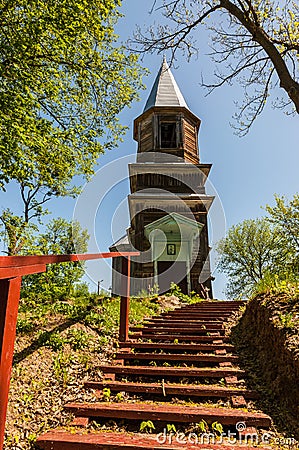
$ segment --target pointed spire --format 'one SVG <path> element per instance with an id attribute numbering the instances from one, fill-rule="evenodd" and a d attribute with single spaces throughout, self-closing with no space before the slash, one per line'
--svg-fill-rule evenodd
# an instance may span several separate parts
<path id="1" fill-rule="evenodd" d="M 185 108 L 189 109 L 183 96 L 167 63 L 165 55 L 164 54 L 162 64 L 154 83 L 144 109 L 144 112 L 152 107 L 157 106 L 185 107 Z"/>

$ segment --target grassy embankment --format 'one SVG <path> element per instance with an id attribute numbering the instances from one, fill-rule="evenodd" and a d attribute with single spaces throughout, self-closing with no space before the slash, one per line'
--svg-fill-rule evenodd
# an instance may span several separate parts
<path id="1" fill-rule="evenodd" d="M 119 321 L 120 299 L 90 294 L 85 291 L 77 294 L 63 301 L 56 299 L 43 299 L 36 297 L 22 299 L 19 311 L 14 361 L 11 384 L 7 423 L 7 432 L 5 448 L 13 450 L 31 448 L 38 435 L 47 430 L 69 423 L 71 417 L 63 411 L 63 405 L 70 401 L 95 401 L 93 394 L 82 389 L 83 381 L 100 379 L 99 365 L 109 362 L 113 356 L 117 347 L 117 342 Z M 166 309 L 170 309 L 183 301 L 198 301 L 197 297 L 192 300 L 182 294 L 176 305 L 171 303 L 171 298 L 162 300 L 155 295 L 150 296 L 145 293 L 139 297 L 132 298 L 130 306 L 130 325 L 137 325 L 145 317 L 153 316 Z M 179 294 L 174 288 L 173 293 Z"/>
<path id="2" fill-rule="evenodd" d="M 299 414 L 299 387 L 298 383 L 299 375 L 299 283 L 295 280 L 281 281 L 275 276 L 263 281 L 257 288 L 255 294 L 249 302 L 243 315 L 236 327 L 232 331 L 232 337 L 242 356 L 243 366 L 247 371 L 250 387 L 262 393 L 260 403 L 264 411 L 272 416 L 280 431 L 285 433 L 287 437 L 294 437 L 299 440 L 298 418 Z"/>

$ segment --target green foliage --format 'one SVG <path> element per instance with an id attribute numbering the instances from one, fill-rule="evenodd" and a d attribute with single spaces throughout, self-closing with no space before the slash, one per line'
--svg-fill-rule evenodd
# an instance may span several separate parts
<path id="1" fill-rule="evenodd" d="M 204 433 L 209 430 L 209 428 L 207 423 L 203 418 L 198 424 L 197 422 L 195 426 L 196 428 L 199 432 Z"/>
<path id="2" fill-rule="evenodd" d="M 296 324 L 294 315 L 291 311 L 290 313 L 286 313 L 284 314 L 280 313 L 279 316 L 279 321 L 282 327 L 287 329 L 291 329 L 295 328 Z"/>
<path id="3" fill-rule="evenodd" d="M 176 428 L 174 424 L 168 424 L 166 425 L 167 433 L 175 433 L 177 432 Z"/>
<path id="4" fill-rule="evenodd" d="M 23 247 L 30 245 L 33 239 L 34 233 L 38 231 L 38 227 L 34 224 L 26 222 L 22 217 L 15 215 L 9 208 L 5 208 L 2 212 L 0 216 L 0 222 L 4 229 L 0 232 L 0 236 L 7 247 L 7 254 L 10 255 L 21 254 Z"/>
<path id="5" fill-rule="evenodd" d="M 47 346 L 48 347 L 55 351 L 62 350 L 66 342 L 66 339 L 62 337 L 60 333 L 56 332 L 51 332 L 45 331 L 40 334 L 39 339 L 39 345 Z"/>
<path id="6" fill-rule="evenodd" d="M 123 46 L 117 45 L 117 37 L 113 31 L 119 15 L 116 8 L 122 3 L 118 0 L 96 0 L 91 3 L 86 0 L 38 1 L 13 0 L 2 4 L 0 9 L 1 29 L 1 59 L 0 78 L 1 82 L 0 107 L 1 138 L 0 145 L 2 160 L 0 179 L 2 185 L 13 179 L 32 189 L 36 187 L 49 189 L 56 195 L 63 195 L 68 191 L 67 183 L 76 174 L 90 175 L 96 159 L 103 150 L 114 148 L 124 131 L 116 119 L 119 112 L 135 98 L 140 87 L 140 73 L 136 56 L 127 52 Z"/>
<path id="7" fill-rule="evenodd" d="M 25 334 L 31 332 L 35 327 L 35 326 L 30 320 L 26 319 L 18 318 L 16 330 L 18 334 Z"/>
<path id="8" fill-rule="evenodd" d="M 118 392 L 115 397 L 115 401 L 118 402 L 123 402 L 124 400 L 124 393 L 122 392 Z"/>
<path id="9" fill-rule="evenodd" d="M 223 428 L 222 424 L 216 421 L 214 422 L 213 422 L 211 426 L 212 430 L 213 431 L 217 434 L 219 434 L 221 436 L 223 432 Z"/>
<path id="10" fill-rule="evenodd" d="M 202 298 L 197 294 L 193 291 L 191 292 L 191 296 L 189 296 L 185 294 L 183 294 L 180 287 L 173 282 L 171 282 L 169 291 L 168 292 L 166 295 L 172 296 L 171 295 L 175 296 L 181 300 L 182 301 L 190 304 L 195 303 L 196 303 L 202 300 Z"/>
<path id="11" fill-rule="evenodd" d="M 155 430 L 155 427 L 152 421 L 150 420 L 146 421 L 142 421 L 140 425 L 139 431 L 141 432 L 152 433 L 153 430 Z"/>
<path id="12" fill-rule="evenodd" d="M 264 293 L 275 294 L 282 293 L 287 294 L 289 298 L 295 299 L 299 297 L 299 276 L 288 272 L 279 272 L 279 274 L 274 274 L 270 272 L 265 272 L 263 279 L 258 282 L 254 288 L 252 295 L 253 296 Z"/>
<path id="13" fill-rule="evenodd" d="M 75 351 L 81 349 L 88 348 L 89 346 L 90 341 L 90 337 L 84 330 L 78 329 L 70 329 L 67 336 L 67 341 Z"/>
<path id="14" fill-rule="evenodd" d="M 55 376 L 59 382 L 61 382 L 64 386 L 69 382 L 70 378 L 69 368 L 73 358 L 71 354 L 66 354 L 62 351 L 59 351 L 58 353 L 53 356 L 53 367 Z"/>
<path id="15" fill-rule="evenodd" d="M 276 273 L 284 268 L 292 253 L 292 249 L 285 237 L 277 227 L 272 227 L 264 217 L 263 219 L 247 220 L 237 225 L 234 225 L 228 232 L 226 237 L 219 242 L 217 250 L 220 255 L 219 269 L 229 276 L 229 282 L 226 293 L 230 296 L 241 296 L 251 294 L 257 283 L 261 281 L 268 272 Z"/>
<path id="16" fill-rule="evenodd" d="M 52 197 L 63 196 L 76 196 L 80 189 L 72 184 L 74 177 L 79 175 L 87 179 L 92 175 L 99 156 L 106 150 L 113 149 L 122 138 L 127 127 L 120 124 L 118 118 L 119 113 L 134 100 L 138 98 L 138 90 L 142 87 L 141 78 L 143 71 L 137 62 L 138 57 L 126 50 L 124 46 L 119 44 L 114 28 L 120 15 L 117 9 L 121 4 L 121 0 L 93 1 L 82 0 L 40 1 L 13 0 L 0 5 L 0 31 L 1 53 L 0 78 L 1 85 L 0 98 L 0 126 L 1 130 L 0 145 L 1 164 L 0 171 L 0 189 L 5 189 L 9 182 L 14 181 L 18 186 L 23 204 L 23 216 L 18 216 L 6 208 L 0 217 L 4 230 L 9 255 L 18 254 L 27 242 L 28 224 L 34 219 L 38 221 L 47 213 L 45 206 Z"/>
<path id="17" fill-rule="evenodd" d="M 136 298 L 131 298 L 130 305 L 130 320 L 131 324 L 135 324 L 137 325 L 140 321 L 140 317 L 144 317 L 156 315 L 159 313 L 159 306 L 155 301 L 155 296 L 151 298 L 144 297 L 141 302 L 138 297 Z"/>
<path id="18" fill-rule="evenodd" d="M 290 351 L 293 352 L 298 346 L 299 309 L 299 305 L 298 301 L 299 297 L 299 282 L 297 285 L 297 291 L 295 295 L 291 295 L 287 292 L 278 291 L 278 293 L 271 293 L 260 297 L 261 304 L 266 307 L 270 315 L 270 320 L 279 328 L 284 329 Z"/>
<path id="19" fill-rule="evenodd" d="M 271 223 L 275 225 L 286 238 L 290 243 L 294 251 L 293 259 L 289 262 L 290 270 L 298 272 L 299 266 L 299 194 L 295 194 L 293 198 L 289 202 L 284 196 L 278 197 L 280 196 L 275 195 L 275 206 L 268 206 L 267 204 L 265 208 L 269 215 L 268 220 Z"/>
<path id="20" fill-rule="evenodd" d="M 31 443 L 35 443 L 37 439 L 37 437 L 38 437 L 36 433 L 30 433 L 27 438 L 28 441 L 31 445 Z"/>
<path id="21" fill-rule="evenodd" d="M 71 263 L 64 263 L 48 265 L 45 273 L 37 274 L 24 277 L 22 287 L 22 297 L 42 297 L 48 299 L 65 298 L 75 293 L 75 284 L 79 282 L 84 273 L 84 265 L 78 261 Z M 87 231 L 82 230 L 78 222 L 72 223 L 60 218 L 51 220 L 46 227 L 45 232 L 37 236 L 34 241 L 28 242 L 27 247 L 23 249 L 24 253 L 29 254 L 60 254 L 83 253 L 87 251 L 87 242 L 89 237 Z"/>
<path id="22" fill-rule="evenodd" d="M 134 297 L 139 298 L 145 299 L 148 298 L 153 299 L 158 297 L 159 293 L 159 286 L 156 284 L 155 284 L 151 287 L 150 285 L 147 291 L 147 289 L 143 289 Z"/>
<path id="23" fill-rule="evenodd" d="M 109 402 L 111 397 L 111 392 L 110 388 L 103 388 L 102 394 L 103 400 Z"/>
<path id="24" fill-rule="evenodd" d="M 53 352 L 53 364 L 55 376 L 59 382 L 65 385 L 71 379 L 73 371 L 71 370 L 72 358 L 78 358 L 87 371 L 92 364 L 90 353 L 95 352 L 102 352 L 118 334 L 119 329 L 120 299 L 108 297 L 102 298 L 94 294 L 85 294 L 76 296 L 66 302 L 54 298 L 49 302 L 35 296 L 31 298 L 22 298 L 20 303 L 18 332 L 29 335 L 35 349 L 45 346 Z M 155 313 L 156 308 L 151 308 L 149 300 L 131 299 L 131 306 L 135 312 L 135 319 L 140 321 L 145 317 Z M 114 398 L 119 402 L 123 401 L 122 392 Z M 94 328 L 97 332 L 96 338 L 87 328 Z M 79 322 L 86 326 L 86 329 L 75 326 Z M 63 331 L 65 325 L 72 328 Z M 53 328 L 53 321 L 59 325 Z M 145 307 L 142 306 L 145 301 Z M 60 323 L 62 326 L 60 331 Z"/>
<path id="25" fill-rule="evenodd" d="M 229 281 L 227 292 L 230 296 L 256 295 L 262 293 L 286 293 L 295 299 L 298 295 L 299 285 L 298 271 L 299 265 L 299 195 L 294 195 L 293 199 L 288 201 L 283 197 L 275 196 L 275 206 L 268 206 L 264 207 L 270 216 L 261 219 L 247 220 L 230 228 L 226 238 L 219 242 L 217 251 L 220 255 L 219 269 L 228 275 Z"/>

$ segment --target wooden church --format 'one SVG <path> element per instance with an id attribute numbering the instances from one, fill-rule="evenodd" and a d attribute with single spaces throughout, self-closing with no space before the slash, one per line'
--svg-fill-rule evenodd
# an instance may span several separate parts
<path id="1" fill-rule="evenodd" d="M 167 291 L 172 281 L 178 285 L 184 293 L 201 292 L 204 287 L 212 298 L 207 215 L 214 198 L 205 194 L 205 183 L 212 165 L 200 163 L 198 140 L 198 134 L 201 121 L 190 111 L 167 63 L 164 59 L 149 96 L 142 114 L 134 120 L 134 138 L 138 144 L 136 163 L 129 165 L 130 188 L 131 192 L 128 198 L 130 217 L 130 225 L 125 235 L 110 247 L 110 251 L 125 251 L 140 250 L 140 256 L 133 258 L 131 265 L 131 294 L 137 294 L 142 290 L 158 289 L 160 293 Z M 112 293 L 120 294 L 121 274 L 121 258 L 113 258 Z"/>

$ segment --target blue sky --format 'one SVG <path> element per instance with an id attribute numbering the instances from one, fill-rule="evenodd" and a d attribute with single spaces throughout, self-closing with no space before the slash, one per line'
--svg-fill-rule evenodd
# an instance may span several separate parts
<path id="1" fill-rule="evenodd" d="M 242 99 L 242 89 L 237 85 L 221 87 L 206 97 L 206 90 L 200 86 L 201 74 L 210 81 L 215 67 L 206 54 L 210 51 L 207 45 L 209 33 L 202 29 L 198 33 L 199 57 L 189 63 L 181 56 L 172 71 L 189 107 L 202 121 L 199 137 L 201 162 L 213 163 L 208 190 L 216 194 L 218 198 L 211 210 L 210 232 L 212 247 L 228 227 L 245 219 L 258 217 L 264 214 L 261 206 L 273 202 L 274 193 L 281 194 L 291 197 L 298 191 L 299 146 L 298 133 L 298 117 L 287 116 L 280 111 L 271 108 L 271 100 L 276 99 L 274 94 L 270 100 L 264 112 L 256 121 L 248 135 L 242 138 L 234 135 L 234 131 L 230 125 L 235 109 L 234 101 Z M 127 164 L 135 158 L 136 144 L 132 137 L 132 121 L 141 113 L 153 82 L 162 61 L 162 55 L 145 55 L 142 64 L 150 70 L 150 74 L 144 81 L 148 89 L 140 93 L 141 101 L 135 103 L 121 114 L 121 121 L 129 127 L 125 140 L 119 147 L 102 156 L 99 161 L 99 173 L 84 191 L 79 207 L 75 208 L 75 201 L 71 199 L 59 199 L 51 201 L 49 206 L 54 216 L 79 217 L 84 224 L 89 216 L 89 231 L 92 236 L 90 251 L 107 251 L 110 244 L 124 233 L 129 224 L 126 198 L 129 192 L 127 176 Z M 117 32 L 124 41 L 129 37 L 136 25 L 145 26 L 154 20 L 148 13 L 153 0 L 126 0 L 121 10 L 125 15 L 118 24 Z M 88 263 L 88 278 L 94 281 L 103 280 L 103 286 L 108 288 L 111 282 L 109 265 L 104 261 Z M 11 186 L 6 195 L 0 195 L 1 206 L 12 206 L 18 203 L 15 190 Z M 217 273 L 214 285 L 214 295 L 219 298 L 224 298 L 225 277 Z M 114 181 L 110 178 L 111 169 L 119 174 Z M 91 211 L 87 212 L 90 205 Z"/>

